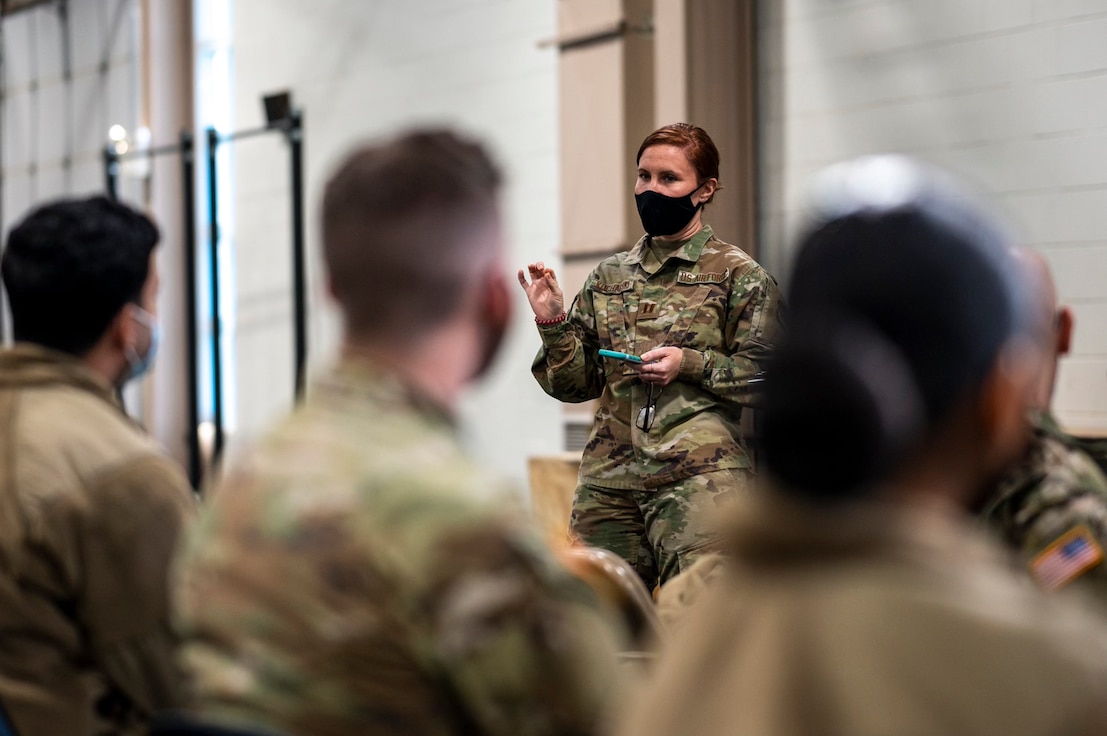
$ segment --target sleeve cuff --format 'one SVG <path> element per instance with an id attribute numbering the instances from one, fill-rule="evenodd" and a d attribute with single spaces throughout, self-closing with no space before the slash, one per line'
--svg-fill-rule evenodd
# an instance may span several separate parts
<path id="1" fill-rule="evenodd" d="M 702 381 L 706 362 L 704 354 L 699 351 L 689 348 L 682 348 L 682 360 L 678 375 L 679 379 L 684 381 L 698 384 Z"/>
<path id="2" fill-rule="evenodd" d="M 569 321 L 567 319 L 552 325 L 538 325 L 537 328 L 544 346 L 548 348 L 554 347 L 563 341 L 569 330 Z"/>

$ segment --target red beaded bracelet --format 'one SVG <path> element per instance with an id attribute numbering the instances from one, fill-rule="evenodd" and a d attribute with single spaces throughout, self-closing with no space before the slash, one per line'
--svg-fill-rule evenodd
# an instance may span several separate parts
<path id="1" fill-rule="evenodd" d="M 551 319 L 539 319 L 536 315 L 535 319 L 535 323 L 540 326 L 548 326 L 558 324 L 566 320 L 568 315 L 563 311 L 559 316 Z"/>

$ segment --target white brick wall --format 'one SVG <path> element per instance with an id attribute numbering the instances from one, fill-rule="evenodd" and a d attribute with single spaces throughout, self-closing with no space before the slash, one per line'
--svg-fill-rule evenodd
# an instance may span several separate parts
<path id="1" fill-rule="evenodd" d="M 2 107 L 3 136 L 0 140 L 0 175 L 3 181 L 3 211 L 0 227 L 4 234 L 34 206 L 62 196 L 82 196 L 105 191 L 105 177 L 102 154 L 110 126 L 118 123 L 133 133 L 140 123 L 152 127 L 155 145 L 175 142 L 183 113 L 181 99 L 192 92 L 174 88 L 176 67 L 151 70 L 148 81 L 153 92 L 144 105 L 140 58 L 144 55 L 142 32 L 144 25 L 151 31 L 151 64 L 172 60 L 182 41 L 158 33 L 187 11 L 182 0 L 143 5 L 139 0 L 68 0 L 69 28 L 67 37 L 59 4 L 46 4 L 8 16 L 3 21 L 6 95 Z M 148 209 L 161 228 L 162 238 L 158 253 L 161 281 L 158 312 L 166 335 L 151 379 L 129 384 L 125 392 L 127 408 L 139 417 L 176 459 L 185 460 L 182 288 L 179 164 L 175 157 L 162 157 L 146 170 L 155 172 L 146 181 L 128 175 L 143 166 L 126 165 L 118 188 L 123 200 Z M 64 78 L 65 38 L 69 38 L 70 79 Z M 143 6 L 153 12 L 144 22 L 141 14 Z"/>
<path id="2" fill-rule="evenodd" d="M 1107 0 L 782 0 L 760 2 L 763 69 L 762 234 L 767 263 L 779 273 L 785 265 L 808 175 L 835 160 L 871 152 L 906 151 L 958 171 L 997 198 L 1021 226 L 1027 242 L 1043 251 L 1053 266 L 1062 300 L 1072 305 L 1078 317 L 1074 353 L 1063 364 L 1054 404 L 1061 421 L 1074 428 L 1107 433 L 1107 198 Z"/>
<path id="3" fill-rule="evenodd" d="M 104 192 L 105 180 L 102 153 L 110 126 L 119 123 L 132 132 L 138 124 L 140 101 L 138 70 L 139 21 L 136 0 L 70 0 L 69 7 L 71 78 L 66 80 L 63 73 L 64 44 L 62 20 L 53 4 L 35 7 L 4 18 L 2 29 L 4 46 L 2 124 L 0 140 L 0 177 L 3 193 L 0 214 L 0 236 L 6 239 L 8 230 L 35 207 L 55 198 Z M 130 412 L 149 418 L 148 384 L 130 384 L 123 396 Z M 143 201 L 143 185 L 135 180 L 120 179 L 119 196 L 132 203 Z M 159 439 L 180 453 L 180 430 L 160 433 Z M 0 313 L 4 321 L 4 339 L 12 340 L 6 303 Z"/>
<path id="4" fill-rule="evenodd" d="M 101 152 L 110 125 L 118 122 L 133 130 L 137 120 L 138 102 L 136 53 L 137 29 L 134 0 L 73 0 L 69 3 L 72 81 L 67 84 L 62 75 L 63 46 L 59 16 L 51 4 L 13 14 L 3 20 L 5 98 L 2 110 L 3 135 L 0 144 L 0 175 L 3 179 L 3 234 L 37 202 L 67 194 L 78 194 L 102 191 L 104 186 Z"/>
<path id="5" fill-rule="evenodd" d="M 319 0 L 236 0 L 234 12 L 236 128 L 252 127 L 262 122 L 261 94 L 287 87 L 305 111 L 309 250 L 312 254 L 310 342 L 313 372 L 329 361 L 337 342 L 338 328 L 324 301 L 319 261 L 317 207 L 326 176 L 344 152 L 358 141 L 414 123 L 450 123 L 488 140 L 507 172 L 506 208 L 513 268 L 534 260 L 555 261 L 559 239 L 556 52 L 536 47 L 539 40 L 555 35 L 556 0 Z M 239 311 L 239 431 L 248 436 L 257 433 L 273 415 L 287 409 L 291 381 L 288 274 L 287 157 L 280 143 L 256 140 L 236 146 L 236 178 Z M 559 403 L 545 396 L 529 374 L 529 363 L 538 342 L 521 290 L 516 296 L 516 323 L 493 375 L 466 406 L 464 427 L 476 454 L 523 483 L 526 456 L 561 451 Z"/>

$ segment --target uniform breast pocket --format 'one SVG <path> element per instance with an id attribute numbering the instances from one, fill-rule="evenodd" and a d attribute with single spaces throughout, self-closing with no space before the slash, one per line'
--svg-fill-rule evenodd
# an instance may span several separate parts
<path id="1" fill-rule="evenodd" d="M 701 349 L 718 345 L 722 338 L 722 327 L 725 322 L 728 297 L 729 272 L 702 274 L 680 272 L 677 282 L 672 288 L 668 306 L 673 321 L 669 344 Z"/>
<path id="2" fill-rule="evenodd" d="M 620 351 L 626 351 L 628 343 L 628 311 L 631 307 L 632 286 L 629 281 L 611 284 L 598 282 L 593 285 L 593 300 L 596 328 L 601 346 Z"/>

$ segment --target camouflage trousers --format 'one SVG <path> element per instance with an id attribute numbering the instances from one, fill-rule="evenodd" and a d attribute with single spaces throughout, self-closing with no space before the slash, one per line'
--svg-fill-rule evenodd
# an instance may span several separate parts
<path id="1" fill-rule="evenodd" d="M 746 469 L 726 469 L 708 472 L 649 490 L 616 490 L 582 483 L 576 488 L 570 522 L 570 533 L 584 544 L 609 550 L 623 557 L 638 573 L 650 591 L 688 567 L 702 555 L 720 549 L 721 537 L 718 527 L 725 507 L 752 486 L 752 473 Z"/>

